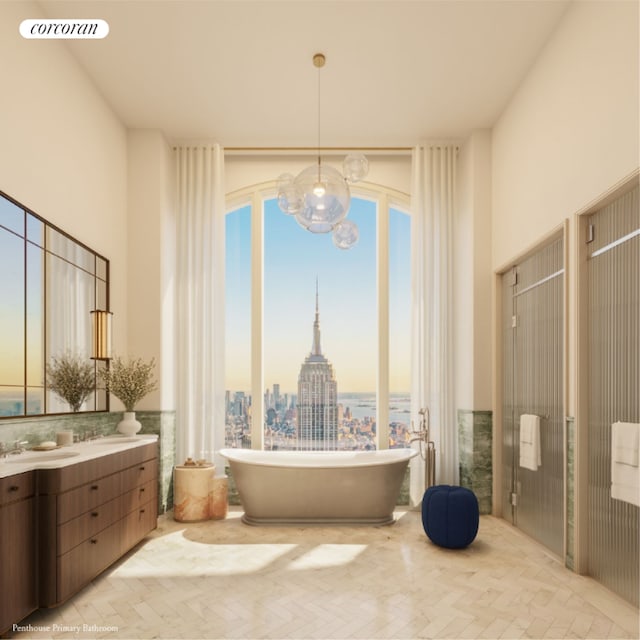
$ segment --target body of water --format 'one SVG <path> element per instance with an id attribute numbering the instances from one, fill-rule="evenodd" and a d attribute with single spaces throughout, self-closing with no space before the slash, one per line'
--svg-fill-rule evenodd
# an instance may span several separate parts
<path id="1" fill-rule="evenodd" d="M 349 408 L 353 417 L 362 420 L 367 416 L 375 418 L 377 402 L 375 393 L 338 393 L 338 403 L 343 405 L 344 409 Z M 410 395 L 407 393 L 391 393 L 390 398 L 389 422 L 402 422 L 408 425 L 410 421 Z"/>

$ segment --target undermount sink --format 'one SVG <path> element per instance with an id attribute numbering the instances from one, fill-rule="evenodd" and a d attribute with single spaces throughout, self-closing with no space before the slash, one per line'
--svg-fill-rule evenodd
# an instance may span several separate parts
<path id="1" fill-rule="evenodd" d="M 78 451 L 54 451 L 50 452 L 36 452 L 13 455 L 4 460 L 8 463 L 19 464 L 29 464 L 35 462 L 50 462 L 62 460 L 80 455 Z"/>

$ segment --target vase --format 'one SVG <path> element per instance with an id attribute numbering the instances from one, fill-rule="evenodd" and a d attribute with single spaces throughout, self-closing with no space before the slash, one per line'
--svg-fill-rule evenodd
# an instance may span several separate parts
<path id="1" fill-rule="evenodd" d="M 129 412 L 125 411 L 123 415 L 123 420 L 120 421 L 117 426 L 117 430 L 124 435 L 128 436 L 132 436 L 136 434 L 141 428 L 141 423 L 135 419 L 135 412 L 131 411 Z"/>

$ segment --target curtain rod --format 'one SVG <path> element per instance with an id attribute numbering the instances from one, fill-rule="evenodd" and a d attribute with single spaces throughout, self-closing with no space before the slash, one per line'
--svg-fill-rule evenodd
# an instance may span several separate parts
<path id="1" fill-rule="evenodd" d="M 363 147 L 333 146 L 322 147 L 302 146 L 298 147 L 294 146 L 252 147 L 229 147 L 223 147 L 224 151 L 236 153 L 249 152 L 257 153 L 272 152 L 311 152 L 315 153 L 319 152 L 347 152 L 351 151 L 372 152 L 389 152 L 410 153 L 413 147 Z"/>
<path id="2" fill-rule="evenodd" d="M 280 153 L 322 153 L 333 152 L 338 153 L 359 152 L 376 154 L 377 153 L 383 154 L 386 153 L 402 155 L 408 155 L 412 153 L 415 147 L 369 147 L 329 146 L 325 147 L 301 146 L 248 147 L 232 146 L 226 147 L 222 146 L 224 153 L 236 154 L 253 153 L 257 154 Z M 427 146 L 434 148 L 440 148 L 450 143 L 434 143 L 425 145 L 423 144 L 416 145 L 420 148 Z M 173 144 L 171 149 L 176 150 L 185 145 L 177 144 Z M 452 143 L 458 151 L 459 144 L 457 141 Z M 194 148 L 207 145 L 199 144 L 195 143 Z M 185 146 L 190 146 L 187 142 Z"/>

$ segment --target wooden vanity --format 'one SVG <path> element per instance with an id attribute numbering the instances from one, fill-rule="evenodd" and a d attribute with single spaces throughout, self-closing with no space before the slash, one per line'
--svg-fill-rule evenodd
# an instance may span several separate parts
<path id="1" fill-rule="evenodd" d="M 4 633 L 13 624 L 38 608 L 36 585 L 36 516 L 35 471 L 28 471 L 0 479 L 0 634 Z"/>
<path id="2" fill-rule="evenodd" d="M 57 606 L 71 597 L 109 566 L 119 559 L 155 528 L 157 523 L 158 447 L 156 440 L 147 440 L 131 446 L 116 445 L 115 451 L 108 446 L 88 445 L 90 457 L 79 455 L 76 462 L 30 470 L 0 478 L 0 635 L 38 607 Z"/>

